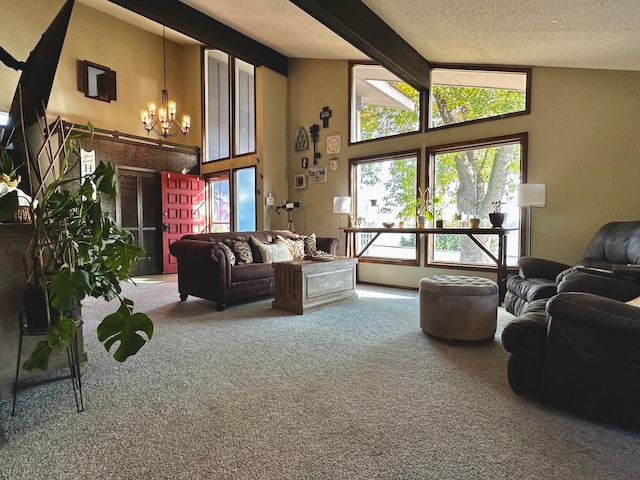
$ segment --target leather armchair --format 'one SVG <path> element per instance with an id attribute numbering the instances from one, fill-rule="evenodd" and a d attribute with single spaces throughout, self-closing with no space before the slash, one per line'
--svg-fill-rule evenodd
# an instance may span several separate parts
<path id="1" fill-rule="evenodd" d="M 539 299 L 548 298 L 558 293 L 557 284 L 563 280 L 565 275 L 571 272 L 571 265 L 532 257 L 522 257 L 518 262 L 519 274 L 508 279 L 504 306 L 507 311 L 515 315 L 520 315 L 529 303 Z M 583 258 L 575 264 L 585 267 L 612 270 L 614 265 L 640 264 L 640 221 L 610 222 L 599 229 L 584 252 Z"/>
<path id="2" fill-rule="evenodd" d="M 570 292 L 557 294 L 547 302 L 549 320 L 544 351 L 541 391 L 543 401 L 552 406 L 594 419 L 633 428 L 640 429 L 640 338 L 640 309 L 616 300 L 587 293 Z"/>

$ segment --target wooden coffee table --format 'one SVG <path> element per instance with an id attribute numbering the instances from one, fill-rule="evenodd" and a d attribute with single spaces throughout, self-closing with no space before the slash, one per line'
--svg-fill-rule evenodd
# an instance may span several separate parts
<path id="1" fill-rule="evenodd" d="M 358 262 L 357 258 L 343 257 L 334 257 L 330 260 L 303 260 L 303 259 L 274 263 L 275 275 L 275 299 L 272 303 L 272 307 L 285 310 L 299 314 L 307 313 L 327 306 L 339 304 L 357 298 L 355 290 L 356 280 L 356 266 Z"/>

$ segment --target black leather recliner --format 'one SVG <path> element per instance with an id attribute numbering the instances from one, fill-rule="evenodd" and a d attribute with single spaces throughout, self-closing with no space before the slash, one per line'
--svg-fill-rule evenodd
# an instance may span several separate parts
<path id="1" fill-rule="evenodd" d="M 518 260 L 519 275 L 510 277 L 506 283 L 507 290 L 504 303 L 505 309 L 509 312 L 518 316 L 522 314 L 527 305 L 535 300 L 549 298 L 558 293 L 557 285 L 566 275 L 575 273 L 568 264 L 532 257 L 523 257 Z M 612 270 L 614 265 L 640 264 L 640 221 L 610 222 L 600 228 L 585 251 L 582 259 L 575 264 L 583 267 Z"/>

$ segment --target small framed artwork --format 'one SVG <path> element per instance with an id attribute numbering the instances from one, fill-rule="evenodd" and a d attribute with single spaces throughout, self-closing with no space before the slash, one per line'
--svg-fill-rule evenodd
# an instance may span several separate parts
<path id="1" fill-rule="evenodd" d="M 296 189 L 302 189 L 306 188 L 306 177 L 303 173 L 299 175 L 295 175 L 294 185 Z"/>
<path id="2" fill-rule="evenodd" d="M 340 161 L 338 157 L 335 157 L 330 159 L 328 164 L 330 173 L 331 172 L 335 172 L 339 171 L 340 167 Z"/>
<path id="3" fill-rule="evenodd" d="M 313 167 L 309 169 L 309 184 L 313 184 L 326 183 L 327 179 L 326 178 L 326 166 L 319 166 L 317 167 Z"/>
<path id="4" fill-rule="evenodd" d="M 303 157 L 301 161 L 301 167 L 305 169 L 308 168 L 308 157 Z"/>

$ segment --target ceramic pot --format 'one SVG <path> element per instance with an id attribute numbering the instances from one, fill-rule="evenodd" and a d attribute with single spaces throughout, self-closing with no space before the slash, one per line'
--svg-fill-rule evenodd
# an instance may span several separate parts
<path id="1" fill-rule="evenodd" d="M 480 226 L 480 219 L 478 218 L 470 218 L 469 221 L 469 227 L 472 228 L 479 228 Z"/>
<path id="2" fill-rule="evenodd" d="M 426 222 L 426 217 L 422 215 L 418 215 L 417 218 L 417 227 L 420 228 L 425 228 Z"/>
<path id="3" fill-rule="evenodd" d="M 489 214 L 489 218 L 491 223 L 494 228 L 500 228 L 504 222 L 506 218 L 506 213 L 498 212 L 496 213 L 491 213 Z"/>
<path id="4" fill-rule="evenodd" d="M 438 228 L 443 228 L 444 224 L 443 220 L 441 219 L 439 219 L 435 221 L 435 227 Z"/>

